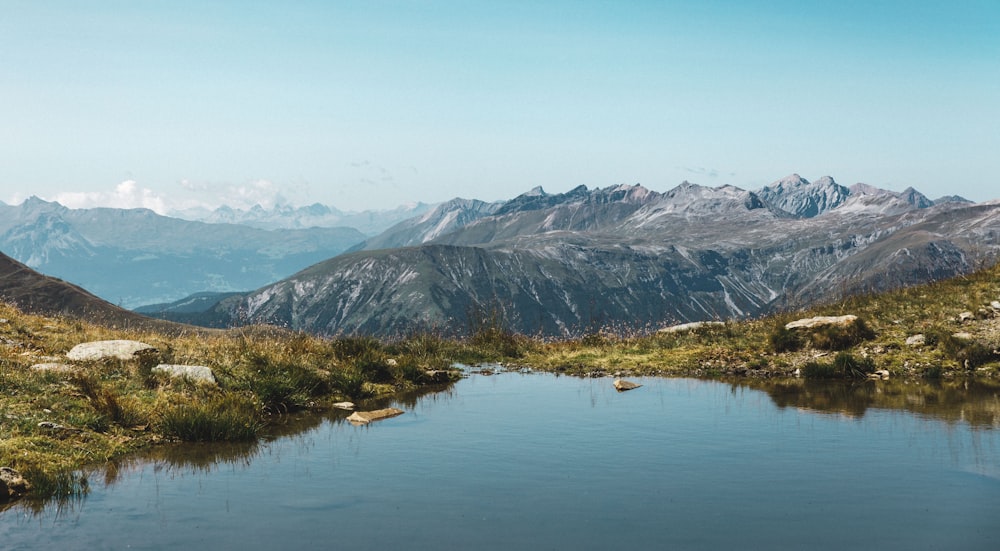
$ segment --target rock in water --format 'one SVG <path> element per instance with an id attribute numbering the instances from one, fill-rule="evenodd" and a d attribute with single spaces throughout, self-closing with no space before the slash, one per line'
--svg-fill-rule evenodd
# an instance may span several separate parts
<path id="1" fill-rule="evenodd" d="M 356 424 L 367 424 L 373 421 L 379 420 L 400 415 L 404 413 L 403 411 L 395 408 L 387 408 L 371 411 L 355 412 L 348 417 L 347 420 Z"/>
<path id="2" fill-rule="evenodd" d="M 616 379 L 613 384 L 616 390 L 620 392 L 634 389 L 643 385 L 636 383 L 620 379 Z"/>
<path id="3" fill-rule="evenodd" d="M 9 467 L 0 467 L 0 503 L 23 497 L 31 487 L 30 483 L 21 476 L 19 472 Z"/>
<path id="4" fill-rule="evenodd" d="M 138 341 L 126 340 L 109 340 L 105 341 L 97 341 L 79 344 L 73 347 L 66 355 L 68 359 L 76 361 L 99 360 L 106 358 L 115 358 L 123 360 L 132 360 L 144 354 L 155 353 L 156 349 L 150 345 Z"/>
<path id="5" fill-rule="evenodd" d="M 339 409 L 346 410 L 353 410 L 356 405 L 352 402 L 339 402 L 332 404 L 332 407 Z"/>

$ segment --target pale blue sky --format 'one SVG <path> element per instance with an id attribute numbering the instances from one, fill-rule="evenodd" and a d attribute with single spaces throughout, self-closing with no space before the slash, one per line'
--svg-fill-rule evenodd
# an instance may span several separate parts
<path id="1" fill-rule="evenodd" d="M 933 197 L 956 193 L 975 200 L 1000 199 L 1000 1 L 662 2 L 588 1 L 401 2 L 0 1 L 0 199 L 11 203 L 31 194 L 75 204 L 163 205 L 273 202 L 277 195 L 294 204 L 321 202 L 344 209 L 387 208 L 409 201 L 441 201 L 457 196 L 490 200 L 509 198 L 540 184 L 553 193 L 584 184 L 591 187 L 638 183 L 662 192 L 686 180 L 713 186 L 727 184 L 754 189 L 795 171 L 811 180 L 830 174 L 845 186 L 859 181 L 899 191 L 910 185 Z"/>

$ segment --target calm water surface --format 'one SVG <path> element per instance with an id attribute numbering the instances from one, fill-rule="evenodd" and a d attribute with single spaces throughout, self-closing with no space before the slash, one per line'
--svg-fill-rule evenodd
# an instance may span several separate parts
<path id="1" fill-rule="evenodd" d="M 613 391 L 610 379 L 580 379 L 537 374 L 506 373 L 490 377 L 475 374 L 445 391 L 397 402 L 407 414 L 359 428 L 344 422 L 341 414 L 306 420 L 307 430 L 250 447 L 162 449 L 91 479 L 92 492 L 83 501 L 31 511 L 19 506 L 0 514 L 0 548 L 7 549 L 602 549 L 1000 549 L 1000 404 L 995 393 L 979 397 L 975 406 L 936 407 L 941 398 L 913 387 L 872 385 L 862 389 L 794 383 L 761 388 L 689 379 L 634 379 L 645 386 L 623 394 Z"/>

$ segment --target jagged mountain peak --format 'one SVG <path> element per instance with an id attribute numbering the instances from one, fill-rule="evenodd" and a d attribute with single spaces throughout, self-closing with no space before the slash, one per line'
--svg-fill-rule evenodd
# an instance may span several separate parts
<path id="1" fill-rule="evenodd" d="M 849 189 L 839 184 L 830 176 L 824 176 L 811 183 L 797 174 L 793 174 L 762 188 L 758 193 L 761 199 L 772 207 L 797 217 L 808 218 L 814 217 L 836 208 L 845 203 L 851 194 Z"/>
<path id="2" fill-rule="evenodd" d="M 935 204 L 923 194 L 911 187 L 907 187 L 904 191 L 899 194 L 900 198 L 918 208 L 928 208 Z"/>
<path id="3" fill-rule="evenodd" d="M 970 200 L 958 195 L 948 195 L 937 198 L 932 201 L 934 205 L 949 203 L 959 203 L 970 204 L 974 202 Z"/>
<path id="4" fill-rule="evenodd" d="M 502 215 L 514 212 L 520 212 L 547 209 L 559 204 L 583 199 L 590 193 L 586 185 L 580 185 L 567 192 L 559 194 L 535 193 L 535 189 L 541 191 L 541 187 L 537 187 L 531 191 L 520 195 L 502 204 L 495 214 Z"/>

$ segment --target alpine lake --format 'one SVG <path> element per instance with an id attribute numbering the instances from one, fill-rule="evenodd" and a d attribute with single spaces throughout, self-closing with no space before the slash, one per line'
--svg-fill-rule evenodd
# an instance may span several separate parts
<path id="1" fill-rule="evenodd" d="M 0 549 L 202 549 L 574 549 L 1000 549 L 1000 385 L 967 381 L 724 381 L 672 378 L 633 378 L 642 387 L 617 393 L 610 378 L 576 378 L 536 372 L 469 369 L 468 376 L 450 387 L 360 404 L 361 409 L 399 407 L 405 414 L 358 427 L 346 421 L 347 411 L 285 416 L 269 427 L 270 436 L 252 445 L 166 445 L 88 473 L 90 492 L 81 498 L 38 504 L 17 503 L 0 513 Z"/>

